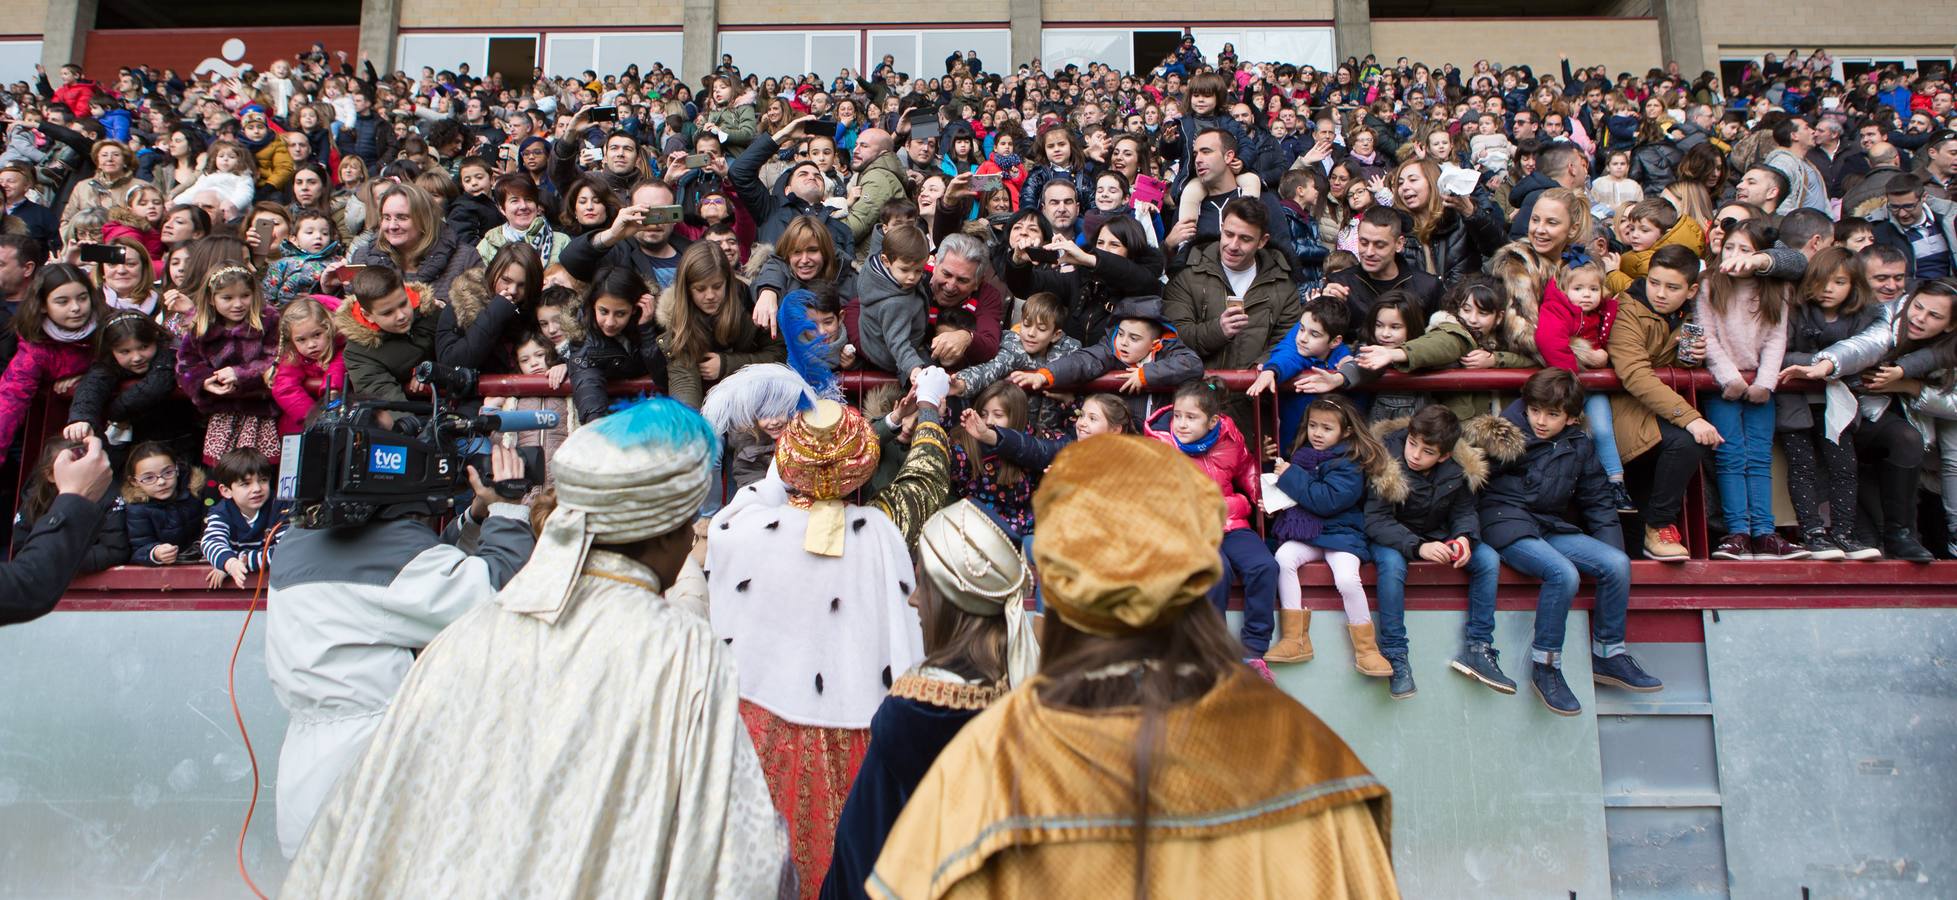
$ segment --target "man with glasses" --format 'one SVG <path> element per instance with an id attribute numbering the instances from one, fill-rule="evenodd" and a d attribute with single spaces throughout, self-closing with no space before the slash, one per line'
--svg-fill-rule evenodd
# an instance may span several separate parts
<path id="1" fill-rule="evenodd" d="M 1908 259 L 1908 273 L 1911 284 L 1950 275 L 1953 270 L 1953 248 L 1957 248 L 1957 203 L 1926 195 L 1925 181 L 1915 173 L 1893 177 L 1888 184 L 1885 205 L 1868 215 L 1874 226 L 1876 244 L 1894 247 Z"/>

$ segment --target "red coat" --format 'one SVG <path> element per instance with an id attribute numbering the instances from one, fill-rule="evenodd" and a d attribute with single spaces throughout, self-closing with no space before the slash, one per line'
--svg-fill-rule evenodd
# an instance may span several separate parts
<path id="1" fill-rule="evenodd" d="M 1535 336 L 1539 353 L 1547 365 L 1577 372 L 1583 370 L 1571 347 L 1572 339 L 1581 338 L 1593 348 L 1606 350 L 1609 333 L 1618 311 L 1618 299 L 1612 296 L 1605 296 L 1595 311 L 1585 314 L 1561 289 L 1553 278 L 1545 285 Z"/>
<path id="2" fill-rule="evenodd" d="M 1253 509 L 1261 494 L 1260 465 L 1257 457 L 1249 451 L 1243 435 L 1228 415 L 1217 416 L 1221 432 L 1215 444 L 1204 454 L 1189 457 L 1218 487 L 1226 504 L 1228 516 L 1226 531 L 1250 528 Z M 1165 406 L 1144 422 L 1147 434 L 1174 447 L 1176 441 L 1168 428 L 1167 417 L 1173 413 L 1173 406 Z"/>
<path id="3" fill-rule="evenodd" d="M 0 445 L 10 444 L 26 418 L 30 406 L 44 388 L 58 381 L 85 373 L 95 357 L 93 339 L 80 342 L 64 342 L 45 339 L 28 340 L 22 339 L 13 358 L 0 379 Z"/>

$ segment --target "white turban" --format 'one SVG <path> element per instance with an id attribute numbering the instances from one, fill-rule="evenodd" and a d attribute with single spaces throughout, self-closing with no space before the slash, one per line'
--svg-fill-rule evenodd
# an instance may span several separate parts
<path id="1" fill-rule="evenodd" d="M 1008 684 L 1017 686 L 1038 669 L 1038 643 L 1026 619 L 1025 604 L 1032 582 L 1031 574 L 1015 543 L 986 512 L 968 500 L 961 500 L 936 512 L 921 526 L 916 553 L 924 577 L 942 598 L 966 613 L 982 617 L 1004 616 L 1007 627 Z"/>
<path id="2" fill-rule="evenodd" d="M 564 612 L 593 543 L 625 544 L 667 534 L 693 521 L 710 488 L 718 442 L 704 419 L 691 408 L 667 398 L 656 396 L 578 430 L 563 442 L 550 461 L 557 500 L 528 563 L 506 586 L 497 599 L 506 609 L 555 623 Z"/>

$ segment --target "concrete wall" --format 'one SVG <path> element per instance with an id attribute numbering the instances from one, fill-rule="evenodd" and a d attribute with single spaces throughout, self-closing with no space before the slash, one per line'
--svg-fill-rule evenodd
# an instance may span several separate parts
<path id="1" fill-rule="evenodd" d="M 405 29 L 434 27 L 491 30 L 499 28 L 576 27 L 605 26 L 622 29 L 657 25 L 668 26 L 681 24 L 682 8 L 680 0 L 587 0 L 577 3 L 541 3 L 536 0 L 400 0 L 400 27 Z"/>
<path id="2" fill-rule="evenodd" d="M 43 28 L 48 6 L 47 0 L 0 0 L 0 24 L 0 33 L 9 36 L 39 36 Z"/>
<path id="3" fill-rule="evenodd" d="M 1476 60 L 1486 59 L 1508 65 L 1528 65 L 1539 74 L 1559 72 L 1558 52 L 1568 52 L 1578 63 L 1607 65 L 1614 71 L 1644 71 L 1660 63 L 1661 55 L 1657 21 L 1646 19 L 1375 19 L 1372 26 L 1373 51 L 1378 58 L 1389 60 L 1402 56 L 1435 64 L 1449 62 L 1468 70 Z"/>
<path id="4" fill-rule="evenodd" d="M 1806 53 L 1816 47 L 1826 47 L 1837 57 L 1857 55 L 1856 48 L 1887 49 L 1916 48 L 1927 55 L 1950 56 L 1953 44 L 1957 44 L 1957 19 L 1926 14 L 1928 7 L 1911 0 L 1859 0 L 1850 6 L 1839 7 L 1840 15 L 1829 15 L 1819 6 L 1806 15 L 1789 15 L 1787 6 L 1770 0 L 1723 0 L 1717 3 L 1700 3 L 1702 34 L 1709 63 L 1723 55 L 1750 55 L 1744 51 L 1766 49 L 1784 55 L 1789 47 L 1800 47 Z"/>

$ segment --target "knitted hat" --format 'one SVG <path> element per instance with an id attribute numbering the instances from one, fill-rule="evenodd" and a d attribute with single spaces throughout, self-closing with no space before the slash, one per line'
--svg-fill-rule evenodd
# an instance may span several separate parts
<path id="1" fill-rule="evenodd" d="M 1219 548 L 1227 515 L 1217 486 L 1167 443 L 1131 435 L 1101 435 L 1073 444 L 1057 456 L 1034 497 L 1034 512 L 1041 531 L 1032 549 L 1048 605 L 1069 625 L 1095 635 L 1112 636 L 1150 629 L 1181 608 L 1205 596 L 1223 574 Z"/>
<path id="2" fill-rule="evenodd" d="M 593 543 L 624 544 L 664 535 L 691 524 L 708 492 L 718 441 L 700 414 L 671 398 L 653 397 L 578 430 L 565 440 L 550 461 L 558 504 L 546 521 L 530 560 L 499 594 L 498 602 L 511 611 L 535 616 L 553 625 L 563 614 Z"/>

